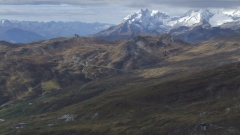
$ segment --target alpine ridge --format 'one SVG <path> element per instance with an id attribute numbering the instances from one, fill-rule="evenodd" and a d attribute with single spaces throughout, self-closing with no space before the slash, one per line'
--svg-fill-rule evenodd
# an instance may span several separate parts
<path id="1" fill-rule="evenodd" d="M 96 34 L 94 36 L 101 39 L 108 40 L 130 39 L 139 35 L 144 35 L 153 36 L 164 33 L 171 33 L 173 36 L 176 35 L 170 32 L 176 29 L 181 29 L 181 32 L 183 32 L 187 29 L 191 29 L 191 30 L 195 27 L 202 27 L 206 30 L 211 31 L 212 28 L 217 27 L 224 31 L 226 27 L 231 29 L 228 34 L 234 33 L 234 34 L 239 32 L 232 28 L 234 26 L 236 29 L 236 24 L 239 24 L 240 20 L 240 10 L 232 10 L 200 9 L 194 9 L 190 10 L 181 16 L 177 17 L 172 17 L 168 15 L 157 10 L 142 9 L 130 15 L 129 15 L 123 19 L 122 23 L 111 27 Z M 211 38 L 213 37 L 208 37 Z"/>

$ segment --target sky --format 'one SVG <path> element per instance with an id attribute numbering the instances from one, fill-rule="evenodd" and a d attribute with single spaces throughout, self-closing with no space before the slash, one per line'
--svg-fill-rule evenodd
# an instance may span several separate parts
<path id="1" fill-rule="evenodd" d="M 96 22 L 116 24 L 120 24 L 124 17 L 137 11 L 141 9 L 147 9 L 158 10 L 161 12 L 169 14 L 167 15 L 177 16 L 185 12 L 190 9 L 197 8 L 223 8 L 234 9 L 239 8 L 240 4 L 240 0 L 0 0 L 0 19 L 5 19 L 27 21 L 73 21 L 90 22 L 88 23 Z"/>

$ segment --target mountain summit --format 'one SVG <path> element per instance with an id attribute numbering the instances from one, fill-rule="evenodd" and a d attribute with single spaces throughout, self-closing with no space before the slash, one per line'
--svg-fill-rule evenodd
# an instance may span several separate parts
<path id="1" fill-rule="evenodd" d="M 163 29 L 159 29 L 159 26 L 166 25 L 170 18 L 169 16 L 156 10 L 152 10 L 146 9 L 144 10 L 142 9 L 137 12 L 124 18 L 123 23 L 127 23 L 129 25 L 135 25 L 136 27 L 143 28 L 143 30 L 147 31 L 151 31 L 155 30 L 161 32 L 163 31 Z"/>
<path id="2" fill-rule="evenodd" d="M 167 33 L 173 30 L 173 29 L 177 29 L 181 27 L 186 27 L 190 28 L 200 26 L 207 28 L 216 27 L 220 27 L 229 23 L 233 23 L 240 22 L 240 10 L 218 10 L 198 9 L 194 9 L 190 10 L 181 16 L 177 17 L 172 17 L 164 13 L 162 13 L 157 10 L 142 9 L 124 18 L 121 24 L 109 28 L 109 29 L 102 31 L 95 35 L 96 37 L 107 40 L 128 39 L 132 38 L 139 35 L 150 35 L 150 36 L 159 34 L 163 33 Z"/>
<path id="3" fill-rule="evenodd" d="M 126 39 L 134 37 L 138 35 L 155 35 L 161 33 L 167 32 L 168 30 L 167 24 L 170 20 L 170 17 L 164 13 L 162 13 L 156 10 L 142 9 L 133 14 L 129 15 L 123 19 L 122 23 L 118 25 L 109 28 L 109 29 L 102 31 L 94 36 L 98 37 L 103 38 L 107 37 L 109 41 L 110 40 L 121 39 Z"/>

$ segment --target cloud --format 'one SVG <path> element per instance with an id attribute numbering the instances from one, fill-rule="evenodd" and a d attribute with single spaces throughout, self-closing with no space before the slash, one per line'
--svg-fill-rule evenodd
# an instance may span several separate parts
<path id="1" fill-rule="evenodd" d="M 122 1 L 120 4 L 131 7 L 167 7 L 171 8 L 175 7 L 182 8 L 232 8 L 239 7 L 240 5 L 240 0 L 146 0 L 138 0 L 137 2 L 133 0 L 122 0 Z"/>
<path id="2" fill-rule="evenodd" d="M 0 4 L 5 5 L 3 4 L 8 5 L 59 5 L 63 4 L 76 5 L 74 4 L 81 5 L 100 5 L 109 4 L 108 1 L 110 0 L 87 0 L 89 1 L 83 0 L 0 0 Z"/>
<path id="3" fill-rule="evenodd" d="M 0 0 L 0 4 L 3 5 L 56 5 L 67 4 L 72 5 L 91 6 L 95 5 L 100 6 L 122 6 L 136 8 L 161 7 L 168 6 L 169 8 L 174 7 L 181 7 L 202 8 L 208 8 L 212 7 L 219 8 L 225 8 L 236 7 L 240 5 L 240 1 L 238 0 Z"/>
<path id="4" fill-rule="evenodd" d="M 169 6 L 179 7 L 183 7 L 198 8 L 234 8 L 239 6 L 240 5 L 240 1 L 232 0 L 208 0 L 210 1 L 206 0 L 172 0 L 168 1 L 164 1 L 160 2 L 162 1 L 156 2 L 155 0 L 155 4 L 161 5 L 159 4 L 161 4 Z"/>

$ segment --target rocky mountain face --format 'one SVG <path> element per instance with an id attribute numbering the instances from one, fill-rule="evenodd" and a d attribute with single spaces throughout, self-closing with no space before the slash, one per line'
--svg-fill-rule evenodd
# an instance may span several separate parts
<path id="1" fill-rule="evenodd" d="M 240 12 L 237 10 L 232 11 L 218 10 L 202 10 L 204 9 L 191 10 L 181 16 L 177 17 L 171 17 L 165 14 L 158 11 L 145 9 L 147 10 L 141 10 L 133 14 L 126 17 L 120 25 L 114 26 L 95 35 L 96 37 L 107 40 L 129 39 L 139 35 L 147 35 L 152 36 L 157 35 L 163 33 L 169 33 L 176 37 L 180 38 L 188 42 L 194 42 L 203 41 L 203 39 L 209 39 L 221 36 L 225 34 L 225 31 L 229 35 L 239 34 L 239 29 L 236 30 L 237 26 L 240 21 L 239 14 Z M 205 33 L 211 33 L 206 36 L 202 34 L 197 35 L 189 40 L 189 36 L 193 33 L 197 34 L 202 32 L 200 31 L 205 31 Z M 172 31 L 179 31 L 177 33 Z M 200 26 L 203 29 L 199 29 Z M 219 29 L 216 33 L 216 31 L 219 27 Z M 228 29 L 224 28 L 230 28 Z"/>
<path id="2" fill-rule="evenodd" d="M 108 40 L 127 39 L 133 38 L 134 37 L 138 35 L 157 35 L 157 34 L 166 32 L 167 30 L 166 25 L 165 27 L 166 22 L 168 22 L 170 18 L 168 15 L 161 13 L 158 11 L 152 11 L 147 9 L 145 10 L 141 9 L 141 10 L 133 14 L 126 17 L 121 24 L 114 26 L 113 26 L 108 29 L 102 31 L 94 36 Z"/>
<path id="3" fill-rule="evenodd" d="M 26 21 L 18 21 L 4 20 L 0 20 L 0 29 L 2 34 L 0 34 L 0 40 L 3 40 L 14 43 L 27 43 L 35 41 L 43 40 L 60 37 L 71 37 L 75 35 L 75 34 L 83 36 L 86 36 L 91 35 L 105 29 L 113 25 L 109 24 L 97 23 L 92 23 L 72 22 L 53 22 L 55 21 L 50 22 L 46 22 Z M 18 35 L 22 37 L 17 38 L 13 35 Z"/>

